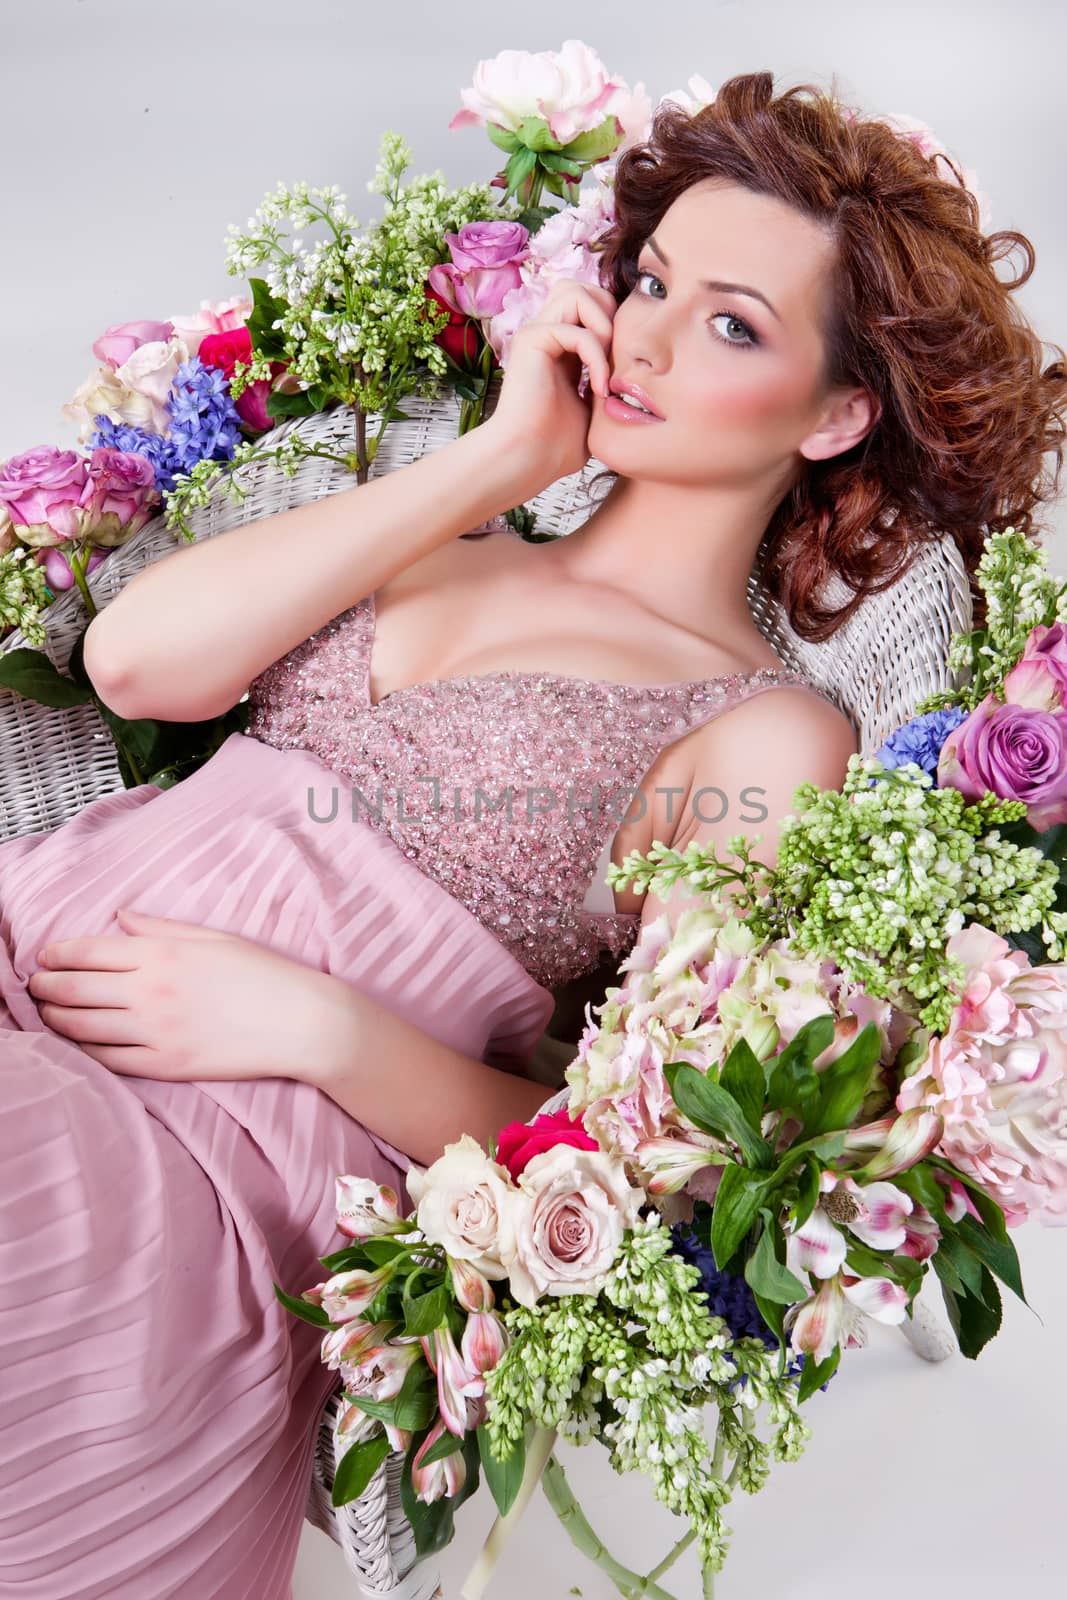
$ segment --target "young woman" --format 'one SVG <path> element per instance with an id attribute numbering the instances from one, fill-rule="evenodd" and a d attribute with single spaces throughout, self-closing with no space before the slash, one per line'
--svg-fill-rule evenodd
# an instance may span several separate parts
<path id="1" fill-rule="evenodd" d="M 126 716 L 210 717 L 250 690 L 251 722 L 193 776 L 166 792 L 147 785 L 96 801 L 60 829 L 0 845 L 0 1132 L 4 1265 L 0 1278 L 0 1598 L 278 1600 L 288 1594 L 307 1490 L 314 1425 L 334 1377 L 319 1363 L 318 1338 L 277 1305 L 271 1281 L 302 1288 L 335 1244 L 332 1176 L 347 1171 L 394 1183 L 465 1130 L 481 1138 L 536 1110 L 546 1091 L 522 1076 L 560 985 L 632 947 L 643 918 L 685 907 L 620 891 L 603 910 L 582 901 L 629 850 L 758 830 L 770 855 L 796 783 L 839 784 L 857 741 L 847 718 L 773 654 L 747 612 L 745 582 L 762 540 L 797 630 L 826 638 L 841 616 L 820 610 L 820 582 L 836 570 L 863 592 L 896 576 L 922 537 L 954 536 L 972 568 L 986 524 L 1030 527 L 1047 450 L 1059 447 L 1067 386 L 993 272 L 1001 248 L 1023 236 L 981 234 L 974 198 L 886 124 L 849 118 L 827 94 L 804 86 L 777 97 L 763 72 L 731 80 L 697 117 L 666 107 L 647 146 L 621 156 L 599 286 L 559 284 L 541 315 L 516 335 L 497 409 L 483 426 L 401 471 L 178 552 L 139 575 L 88 630 L 85 664 L 107 703 Z M 585 526 L 555 544 L 461 539 L 594 455 L 616 478 Z M 712 822 L 698 796 L 712 786 L 729 800 Z"/>

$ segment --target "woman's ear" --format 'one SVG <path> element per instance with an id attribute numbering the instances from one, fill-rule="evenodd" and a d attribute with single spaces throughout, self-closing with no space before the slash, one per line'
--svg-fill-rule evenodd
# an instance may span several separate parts
<path id="1" fill-rule="evenodd" d="M 808 460 L 828 459 L 847 450 L 864 438 L 878 420 L 880 409 L 877 399 L 864 387 L 834 391 L 825 407 L 819 424 L 797 447 Z"/>

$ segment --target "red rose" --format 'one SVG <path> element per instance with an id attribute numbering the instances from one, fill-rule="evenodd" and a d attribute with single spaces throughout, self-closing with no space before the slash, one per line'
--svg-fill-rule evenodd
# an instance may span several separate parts
<path id="1" fill-rule="evenodd" d="M 435 336 L 434 342 L 440 345 L 451 359 L 460 367 L 471 367 L 477 359 L 482 341 L 478 325 L 462 313 L 452 308 L 427 282 L 424 286 L 426 299 L 449 312 L 449 321 Z"/>
<path id="2" fill-rule="evenodd" d="M 220 370 L 228 381 L 232 377 L 237 361 L 247 365 L 253 360 L 251 338 L 247 325 L 238 328 L 204 336 L 199 346 L 198 355 L 203 365 Z M 263 431 L 274 426 L 276 419 L 269 416 L 266 410 L 266 401 L 279 374 L 288 370 L 285 363 L 271 362 L 271 379 L 258 380 L 249 385 L 234 402 L 238 415 L 253 428 Z"/>
<path id="3" fill-rule="evenodd" d="M 565 1108 L 554 1113 L 539 1113 L 531 1123 L 512 1122 L 499 1131 L 496 1161 L 508 1170 L 513 1180 L 517 1181 L 528 1162 L 535 1156 L 558 1145 L 564 1144 L 579 1149 L 598 1150 L 598 1143 L 579 1122 L 572 1120 L 569 1111 Z"/>

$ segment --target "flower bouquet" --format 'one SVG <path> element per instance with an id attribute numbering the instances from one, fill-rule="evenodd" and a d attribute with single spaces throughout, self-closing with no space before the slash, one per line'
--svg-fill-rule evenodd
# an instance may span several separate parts
<path id="1" fill-rule="evenodd" d="M 537 1478 L 574 1538 L 626 1594 L 665 1595 L 659 1581 L 682 1550 L 695 1541 L 708 1595 L 728 1549 L 723 1512 L 735 1488 L 756 1493 L 775 1462 L 796 1460 L 811 1432 L 802 1409 L 835 1376 L 844 1351 L 864 1343 L 868 1320 L 901 1324 L 933 1271 L 961 1352 L 973 1360 L 1002 1324 L 1001 1284 L 1026 1300 L 1011 1230 L 1028 1217 L 1067 1223 L 1067 987 L 1064 847 L 1067 819 L 1067 590 L 1047 577 L 1041 553 L 1013 529 L 989 536 L 977 576 L 986 596 L 987 627 L 952 642 L 969 683 L 921 708 L 870 760 L 852 756 L 841 791 L 798 786 L 773 867 L 755 860 L 745 835 L 733 836 L 723 861 L 709 845 L 631 855 L 607 879 L 664 895 L 683 881 L 703 904 L 647 923 L 566 1069 L 567 1105 L 503 1129 L 489 1150 L 466 1135 L 407 1182 L 415 1212 L 401 1217 L 395 1193 L 348 1174 L 337 1178 L 337 1224 L 349 1242 L 322 1262 L 329 1276 L 283 1303 L 323 1329 L 322 1356 L 345 1386 L 335 1505 L 360 1494 L 389 1450 L 404 1450 L 403 1503 L 421 1556 L 451 1538 L 454 1511 L 485 1476 L 501 1517 L 463 1593 L 476 1600 Z M 616 1471 L 640 1470 L 688 1528 L 652 1574 L 636 1575 L 610 1556 L 583 1517 L 551 1451 L 556 1437 L 605 1445 Z"/>

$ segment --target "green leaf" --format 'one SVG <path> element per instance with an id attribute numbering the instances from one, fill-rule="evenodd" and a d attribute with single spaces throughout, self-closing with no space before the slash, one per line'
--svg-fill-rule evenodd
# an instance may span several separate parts
<path id="1" fill-rule="evenodd" d="M 794 1229 L 801 1228 L 814 1211 L 820 1197 L 821 1167 L 817 1158 L 809 1153 L 804 1160 L 804 1164 L 798 1179 L 798 1194 L 793 1210 Z"/>
<path id="2" fill-rule="evenodd" d="M 808 1291 L 796 1276 L 780 1261 L 776 1250 L 778 1229 L 769 1211 L 764 1210 L 765 1224 L 755 1251 L 746 1263 L 744 1276 L 751 1288 L 766 1300 L 785 1305 L 797 1304 L 807 1298 Z"/>
<path id="3" fill-rule="evenodd" d="M 563 148 L 563 154 L 583 163 L 594 163 L 609 155 L 616 147 L 620 138 L 613 115 L 608 116 L 596 127 L 579 134 Z"/>
<path id="4" fill-rule="evenodd" d="M 511 1454 L 502 1463 L 494 1457 L 489 1446 L 488 1428 L 483 1425 L 476 1430 L 482 1467 L 486 1480 L 500 1515 L 506 1515 L 512 1506 L 522 1481 L 526 1458 L 527 1436 L 518 1440 Z M 530 1435 L 532 1429 L 528 1426 L 525 1434 Z"/>
<path id="5" fill-rule="evenodd" d="M 946 1288 L 961 1297 L 965 1296 L 967 1291 L 958 1273 L 947 1256 L 939 1249 L 931 1259 L 931 1264 L 944 1289 Z"/>
<path id="6" fill-rule="evenodd" d="M 765 1097 L 766 1089 L 764 1067 L 743 1037 L 731 1049 L 719 1075 L 719 1084 L 738 1104 L 749 1126 L 757 1137 L 761 1137 L 761 1124 L 765 1109 Z"/>
<path id="7" fill-rule="evenodd" d="M 284 299 L 275 297 L 264 279 L 248 278 L 253 300 L 253 308 L 246 322 L 249 331 L 253 351 L 271 360 L 286 361 L 285 339 L 282 330 L 274 326 L 288 308 Z M 270 399 L 281 398 L 276 394 L 271 394 Z"/>
<path id="8" fill-rule="evenodd" d="M 509 153 L 513 152 L 519 148 L 521 142 L 515 133 L 497 124 L 486 122 L 485 131 L 493 143 L 499 148 Z"/>
<path id="9" fill-rule="evenodd" d="M 1016 1250 L 1010 1239 L 998 1240 L 985 1228 L 976 1223 L 973 1217 L 966 1215 L 957 1226 L 957 1235 L 982 1262 L 1027 1305 L 1021 1277 L 1021 1268 Z"/>
<path id="10" fill-rule="evenodd" d="M 391 1447 L 387 1437 L 383 1432 L 349 1447 L 341 1458 L 336 1470 L 330 1501 L 336 1507 L 344 1505 L 357 1498 L 365 1491 L 379 1466 L 390 1452 Z"/>
<path id="11" fill-rule="evenodd" d="M 811 1357 L 806 1354 L 798 1389 L 798 1403 L 803 1403 L 826 1383 L 837 1369 L 841 1358 L 841 1348 L 838 1344 L 832 1353 L 822 1363 L 815 1365 Z"/>
<path id="12" fill-rule="evenodd" d="M 350 1400 L 369 1415 L 398 1428 L 413 1431 L 427 1428 L 436 1409 L 436 1382 L 428 1366 L 422 1361 L 410 1367 L 398 1396 L 389 1401 L 376 1401 L 364 1396 L 351 1393 Z"/>
<path id="13" fill-rule="evenodd" d="M 537 157 L 535 152 L 525 147 L 521 147 L 509 159 L 505 169 L 505 175 L 509 191 L 516 191 L 531 174 L 537 164 Z"/>
<path id="14" fill-rule="evenodd" d="M 995 1280 L 990 1272 L 983 1267 L 982 1299 L 969 1294 L 960 1297 L 942 1280 L 942 1291 L 950 1321 L 957 1338 L 961 1352 L 968 1359 L 976 1359 L 981 1350 L 998 1333 L 1002 1319 L 1002 1307 Z M 932 1259 L 936 1263 L 941 1253 L 940 1249 Z"/>
<path id="15" fill-rule="evenodd" d="M 670 1063 L 664 1068 L 677 1107 L 698 1127 L 717 1136 L 726 1136 L 736 1143 L 748 1166 L 767 1171 L 774 1163 L 773 1150 L 763 1139 L 752 1132 L 740 1105 L 727 1090 L 687 1063 Z"/>
<path id="16" fill-rule="evenodd" d="M 445 1323 L 450 1297 L 444 1286 L 438 1286 L 424 1294 L 404 1300 L 404 1331 L 407 1336 L 428 1336 Z"/>
<path id="17" fill-rule="evenodd" d="M 781 1304 L 765 1299 L 757 1292 L 753 1290 L 753 1295 L 758 1309 L 766 1324 L 778 1339 L 780 1344 L 785 1342 L 784 1325 L 784 1308 Z"/>
<path id="18" fill-rule="evenodd" d="M 808 1125 L 812 1134 L 850 1128 L 871 1086 L 872 1067 L 878 1061 L 881 1045 L 879 1032 L 874 1022 L 869 1022 L 860 1032 L 845 1051 L 831 1062 L 819 1073 L 820 1099 L 818 1110 Z"/>
<path id="19" fill-rule="evenodd" d="M 288 1310 L 303 1320 L 319 1328 L 331 1328 L 333 1324 L 328 1314 L 323 1308 L 303 1299 L 299 1299 L 289 1295 L 274 1282 L 274 1291 L 281 1304 Z"/>
<path id="20" fill-rule="evenodd" d="M 811 1060 L 833 1041 L 834 1017 L 828 1013 L 810 1020 L 781 1052 L 768 1062 L 769 1074 L 767 1097 L 768 1108 L 798 1112 L 805 1121 L 818 1101 L 819 1079 Z"/>
<path id="21" fill-rule="evenodd" d="M 758 1174 L 738 1164 L 732 1164 L 723 1169 L 712 1212 L 711 1245 L 716 1264 L 720 1270 L 728 1270 L 727 1265 L 736 1250 L 747 1236 L 768 1194 L 776 1181 L 776 1177 Z"/>
<path id="22" fill-rule="evenodd" d="M 60 672 L 42 651 L 26 647 L 20 647 L 0 654 L 0 686 L 45 706 L 62 709 L 68 709 L 91 702 L 94 697 L 91 691 Z"/>
<path id="23" fill-rule="evenodd" d="M 895 1175 L 892 1182 L 915 1201 L 924 1206 L 942 1228 L 946 1221 L 945 1201 L 947 1192 L 937 1180 L 925 1162 L 921 1162 L 915 1166 Z"/>
<path id="24" fill-rule="evenodd" d="M 926 1158 L 928 1163 L 946 1172 L 950 1177 L 958 1180 L 967 1190 L 985 1225 L 994 1238 L 1003 1243 L 1009 1242 L 1009 1235 L 1003 1210 L 976 1181 L 958 1170 L 941 1157 L 931 1155 Z"/>
<path id="25" fill-rule="evenodd" d="M 463 1446 L 462 1438 L 452 1433 L 446 1428 L 435 1443 L 425 1454 L 422 1459 L 422 1463 L 426 1465 L 447 1457 L 462 1450 Z"/>
<path id="26" fill-rule="evenodd" d="M 983 1278 L 985 1270 L 980 1259 L 953 1233 L 947 1233 L 942 1236 L 936 1255 L 942 1256 L 950 1262 L 970 1295 L 980 1298 Z"/>

